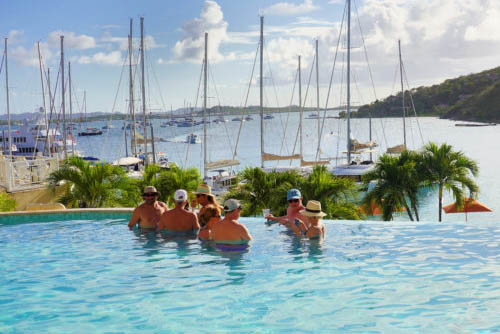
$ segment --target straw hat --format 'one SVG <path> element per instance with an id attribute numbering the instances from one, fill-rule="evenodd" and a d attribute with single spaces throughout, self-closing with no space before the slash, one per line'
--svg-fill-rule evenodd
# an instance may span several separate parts
<path id="1" fill-rule="evenodd" d="M 198 194 L 203 195 L 214 196 L 211 192 L 211 187 L 209 185 L 205 184 L 201 184 L 198 188 L 196 192 L 193 194 L 198 195 Z"/>
<path id="2" fill-rule="evenodd" d="M 159 194 L 157 190 L 154 186 L 148 186 L 144 188 L 144 190 L 143 195 L 148 194 L 153 194 L 157 195 Z"/>
<path id="3" fill-rule="evenodd" d="M 301 210 L 300 212 L 303 216 L 314 217 L 318 217 L 320 218 L 326 216 L 327 214 L 321 211 L 321 204 L 319 201 L 311 200 L 307 202 L 307 204 L 305 210 Z"/>

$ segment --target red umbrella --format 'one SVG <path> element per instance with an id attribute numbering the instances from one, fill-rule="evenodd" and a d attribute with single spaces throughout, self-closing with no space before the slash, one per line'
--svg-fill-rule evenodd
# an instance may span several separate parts
<path id="1" fill-rule="evenodd" d="M 464 212 L 465 214 L 466 222 L 467 220 L 467 212 L 492 212 L 492 210 L 482 203 L 476 200 L 469 198 L 464 198 L 464 203 L 463 207 L 459 208 L 456 203 L 457 202 L 454 202 L 443 207 L 443 211 L 448 214 L 449 213 L 453 213 Z"/>

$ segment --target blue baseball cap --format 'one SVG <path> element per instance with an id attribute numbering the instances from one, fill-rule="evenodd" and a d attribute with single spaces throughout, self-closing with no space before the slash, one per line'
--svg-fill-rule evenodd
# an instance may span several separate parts
<path id="1" fill-rule="evenodd" d="M 287 194 L 287 201 L 288 201 L 292 199 L 300 199 L 302 197 L 301 192 L 297 189 L 290 189 Z"/>

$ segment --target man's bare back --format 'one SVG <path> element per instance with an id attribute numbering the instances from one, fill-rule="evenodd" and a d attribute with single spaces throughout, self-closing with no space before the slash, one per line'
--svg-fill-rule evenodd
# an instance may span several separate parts
<path id="1" fill-rule="evenodd" d="M 196 214 L 192 212 L 186 211 L 181 205 L 175 207 L 175 208 L 166 212 L 161 216 L 158 226 L 158 230 L 167 230 L 177 232 L 186 232 L 200 229 L 200 226 L 198 222 L 198 218 Z"/>

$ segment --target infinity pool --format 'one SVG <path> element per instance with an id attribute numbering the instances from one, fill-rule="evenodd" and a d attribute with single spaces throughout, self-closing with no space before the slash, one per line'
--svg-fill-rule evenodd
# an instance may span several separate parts
<path id="1" fill-rule="evenodd" d="M 165 240 L 129 231 L 126 226 L 128 215 L 101 215 L 68 220 L 61 216 L 27 216 L 0 220 L 0 333 L 337 333 L 492 333 L 500 331 L 500 224 L 392 223 L 327 221 L 327 239 L 321 244 L 297 239 L 276 225 L 267 225 L 260 219 L 242 219 L 256 239 L 245 253 L 218 251 L 196 240 Z"/>

